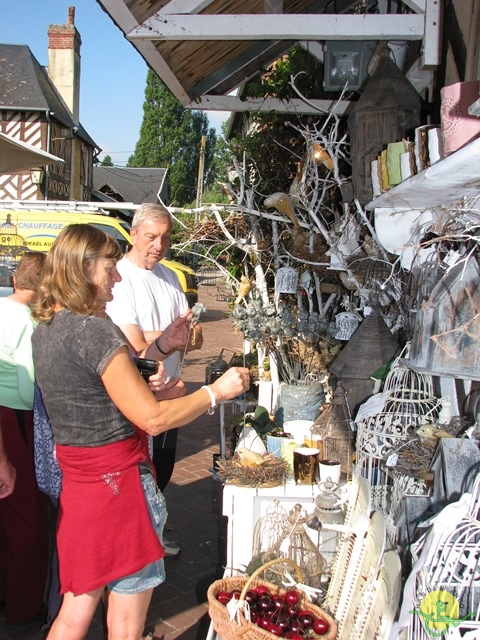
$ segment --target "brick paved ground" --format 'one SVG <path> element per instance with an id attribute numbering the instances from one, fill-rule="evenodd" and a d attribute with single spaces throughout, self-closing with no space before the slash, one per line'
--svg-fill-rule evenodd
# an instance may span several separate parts
<path id="1" fill-rule="evenodd" d="M 209 621 L 206 600 L 206 592 L 211 582 L 222 576 L 226 544 L 226 522 L 222 515 L 222 485 L 211 478 L 212 455 L 219 452 L 219 421 L 218 412 L 212 416 L 205 415 L 180 431 L 177 450 L 177 460 L 173 477 L 165 492 L 169 514 L 166 535 L 181 546 L 181 555 L 165 560 L 167 581 L 155 590 L 147 619 L 147 631 L 155 631 L 156 635 L 165 635 L 165 640 L 204 640 L 208 631 Z M 205 382 L 205 369 L 219 354 L 222 348 L 241 352 L 241 338 L 233 332 L 227 313 L 226 302 L 217 301 L 214 295 L 216 290 L 213 286 L 200 286 L 200 300 L 209 310 L 202 319 L 203 330 L 205 338 L 202 350 L 187 355 L 183 376 L 190 392 L 197 389 Z M 99 611 L 85 640 L 104 640 Z M 29 633 L 15 636 L 21 640 L 40 640 L 45 635 L 35 628 Z M 3 615 L 0 609 L 0 638 L 9 638 L 6 632 Z M 225 352 L 226 360 L 232 356 L 231 352 Z"/>

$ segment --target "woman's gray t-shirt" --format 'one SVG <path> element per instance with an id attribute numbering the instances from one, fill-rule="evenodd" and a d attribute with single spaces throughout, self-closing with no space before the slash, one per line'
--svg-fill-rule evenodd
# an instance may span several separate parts
<path id="1" fill-rule="evenodd" d="M 117 326 L 109 320 L 92 316 L 78 315 L 68 310 L 61 310 L 49 323 L 39 323 L 32 336 L 33 354 L 36 380 L 41 391 L 51 424 L 55 442 L 62 445 L 81 446 L 99 446 L 119 441 L 131 436 L 135 432 L 132 424 L 117 408 L 109 397 L 100 377 L 106 364 L 119 348 L 128 344 Z"/>

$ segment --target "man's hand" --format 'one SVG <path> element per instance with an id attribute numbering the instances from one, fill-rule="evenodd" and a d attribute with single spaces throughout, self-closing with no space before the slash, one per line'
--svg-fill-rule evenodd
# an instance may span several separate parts
<path id="1" fill-rule="evenodd" d="M 6 498 L 8 496 L 13 493 L 15 485 L 16 473 L 15 468 L 11 465 L 5 455 L 4 457 L 0 457 L 0 499 Z"/>
<path id="2" fill-rule="evenodd" d="M 167 353 L 184 350 L 186 344 L 189 339 L 190 323 L 193 315 L 189 309 L 176 319 L 166 328 L 158 339 L 158 343 L 163 351 Z"/>

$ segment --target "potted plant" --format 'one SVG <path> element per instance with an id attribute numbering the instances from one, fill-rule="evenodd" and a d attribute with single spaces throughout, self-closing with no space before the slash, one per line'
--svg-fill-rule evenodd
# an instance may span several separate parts
<path id="1" fill-rule="evenodd" d="M 235 415 L 231 417 L 232 439 L 232 449 L 246 448 L 259 453 L 266 453 L 266 434 L 281 430 L 277 423 L 273 420 L 265 407 L 261 406 L 257 406 L 255 412 Z"/>

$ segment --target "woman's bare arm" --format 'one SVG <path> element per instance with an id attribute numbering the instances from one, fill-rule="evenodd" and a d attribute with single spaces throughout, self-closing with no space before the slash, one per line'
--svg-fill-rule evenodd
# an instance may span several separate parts
<path id="1" fill-rule="evenodd" d="M 170 429 L 184 426 L 207 411 L 211 406 L 211 398 L 207 390 L 201 389 L 185 397 L 157 401 L 147 385 L 137 370 L 126 347 L 120 348 L 112 357 L 105 367 L 101 377 L 109 396 L 121 412 L 134 424 L 151 435 L 156 435 Z M 248 368 L 229 368 L 226 373 L 210 385 L 217 403 L 234 398 L 244 393 L 250 385 Z"/>

